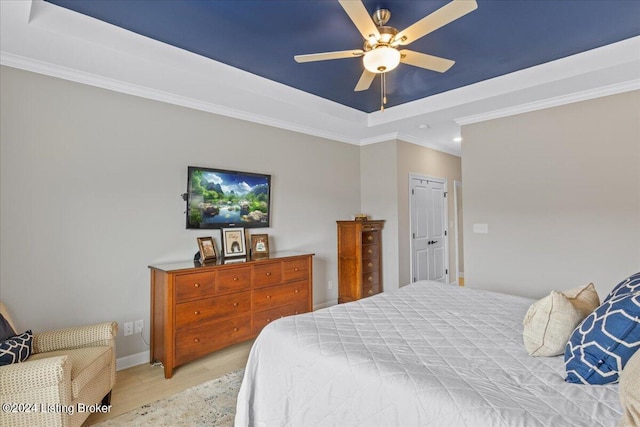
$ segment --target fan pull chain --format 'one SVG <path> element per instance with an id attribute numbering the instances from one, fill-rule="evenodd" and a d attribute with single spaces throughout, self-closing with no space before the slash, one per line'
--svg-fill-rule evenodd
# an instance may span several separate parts
<path id="1" fill-rule="evenodd" d="M 386 93 L 386 73 L 381 73 L 381 107 L 380 111 L 383 112 L 384 110 L 384 106 L 387 102 Z"/>

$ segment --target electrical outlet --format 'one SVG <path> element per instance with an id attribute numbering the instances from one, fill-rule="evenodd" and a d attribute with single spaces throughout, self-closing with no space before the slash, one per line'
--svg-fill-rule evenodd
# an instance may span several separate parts
<path id="1" fill-rule="evenodd" d="M 144 321 L 142 320 L 136 320 L 134 326 L 134 332 L 135 334 L 139 334 L 142 333 L 144 326 Z"/>
<path id="2" fill-rule="evenodd" d="M 124 325 L 124 336 L 129 336 L 133 334 L 133 322 L 125 322 Z"/>

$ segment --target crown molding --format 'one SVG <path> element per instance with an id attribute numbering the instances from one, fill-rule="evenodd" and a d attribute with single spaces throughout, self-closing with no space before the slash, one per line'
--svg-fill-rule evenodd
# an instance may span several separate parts
<path id="1" fill-rule="evenodd" d="M 597 98 L 636 90 L 640 90 L 640 79 L 629 81 L 611 85 L 547 99 L 483 113 L 464 117 L 456 118 L 455 121 L 458 125 L 466 125 L 515 115 L 554 107 Z"/>
<path id="2" fill-rule="evenodd" d="M 315 128 L 309 127 L 263 115 L 256 114 L 167 92 L 109 78 L 29 58 L 23 57 L 7 52 L 0 52 L 0 65 L 6 66 L 79 83 L 130 95 L 166 103 L 246 121 L 292 131 L 354 145 L 361 145 L 360 141 L 357 139 Z"/>
<path id="3" fill-rule="evenodd" d="M 417 145 L 434 150 L 458 157 L 461 157 L 461 153 L 458 151 L 445 148 L 441 146 L 428 143 L 421 139 L 409 135 L 403 134 L 399 134 L 397 139 L 405 142 Z"/>
<path id="4" fill-rule="evenodd" d="M 459 125 L 548 107 L 637 88 L 638 72 L 640 61 L 640 36 L 596 49 L 387 109 L 382 112 L 365 113 L 180 49 L 83 15 L 53 5 L 42 0 L 0 1 L 0 64 L 105 89 L 334 141 L 360 146 L 392 140 L 399 140 L 459 156 L 460 143 L 453 143 L 453 136 L 459 136 Z M 420 124 L 429 124 L 431 131 L 426 134 Z"/>

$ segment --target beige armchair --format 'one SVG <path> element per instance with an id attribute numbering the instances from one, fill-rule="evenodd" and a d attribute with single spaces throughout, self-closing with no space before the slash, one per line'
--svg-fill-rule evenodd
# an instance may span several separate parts
<path id="1" fill-rule="evenodd" d="M 32 354 L 26 361 L 0 367 L 0 402 L 3 406 L 0 416 L 0 427 L 17 426 L 80 426 L 92 412 L 107 409 L 110 401 L 111 391 L 115 383 L 116 374 L 115 365 L 115 338 L 117 334 L 117 322 L 105 322 L 93 325 L 39 333 L 34 333 Z M 13 327 L 5 307 L 0 301 L 0 311 Z M 24 332 L 16 330 L 18 334 Z"/>

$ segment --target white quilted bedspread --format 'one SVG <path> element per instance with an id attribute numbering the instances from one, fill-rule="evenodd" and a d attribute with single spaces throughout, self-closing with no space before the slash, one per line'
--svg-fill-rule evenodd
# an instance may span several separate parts
<path id="1" fill-rule="evenodd" d="M 338 305 L 311 313 L 280 319 L 263 330 L 252 348 L 237 403 L 236 426 L 385 426 L 471 426 L 549 426 L 615 426 L 621 414 L 617 385 L 591 386 L 564 383 L 563 357 L 535 358 L 527 355 L 522 340 L 522 320 L 532 300 L 514 296 L 424 281 L 409 285 L 395 292 L 385 293 L 353 303 Z"/>

